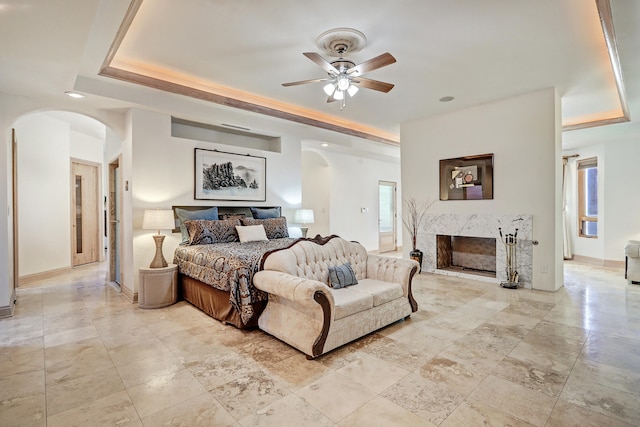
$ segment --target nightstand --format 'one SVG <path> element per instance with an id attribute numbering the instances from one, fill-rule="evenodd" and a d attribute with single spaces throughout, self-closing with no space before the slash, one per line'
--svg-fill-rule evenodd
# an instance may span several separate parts
<path id="1" fill-rule="evenodd" d="M 139 290 L 138 299 L 139 307 L 147 309 L 165 307 L 175 303 L 177 300 L 177 280 L 178 272 L 177 265 L 170 263 L 167 267 L 157 268 L 139 268 Z"/>

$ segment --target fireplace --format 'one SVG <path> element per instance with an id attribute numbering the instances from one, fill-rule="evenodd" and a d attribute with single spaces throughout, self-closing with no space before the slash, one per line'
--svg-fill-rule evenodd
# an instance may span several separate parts
<path id="1" fill-rule="evenodd" d="M 513 233 L 518 228 L 517 259 L 517 270 L 519 274 L 519 285 L 531 289 L 533 273 L 533 249 L 532 240 L 533 216 L 525 214 L 465 214 L 443 213 L 441 214 L 428 214 L 425 225 L 418 235 L 417 244 L 418 248 L 423 248 L 424 256 L 422 266 L 422 271 L 459 277 L 467 277 L 487 282 L 500 283 L 507 280 L 506 267 L 506 249 L 499 235 L 499 227 L 506 233 Z M 457 241 L 458 237 L 475 237 L 491 239 L 493 251 L 494 264 L 488 269 L 484 263 L 490 257 L 489 253 L 476 254 L 474 253 L 463 255 L 463 259 L 475 258 L 483 260 L 478 270 L 493 270 L 495 273 L 485 272 L 475 272 L 468 269 L 468 265 L 443 267 L 440 258 L 453 260 L 453 252 L 456 252 L 455 263 L 460 263 L 458 251 L 451 250 L 452 255 L 437 255 L 437 248 L 442 242 L 446 243 L 445 238 L 438 236 L 454 236 Z M 464 247 L 469 242 L 464 242 Z"/>
<path id="2" fill-rule="evenodd" d="M 492 238 L 465 236 L 436 235 L 437 253 L 437 269 L 457 271 L 490 277 L 496 277 L 496 239 Z"/>

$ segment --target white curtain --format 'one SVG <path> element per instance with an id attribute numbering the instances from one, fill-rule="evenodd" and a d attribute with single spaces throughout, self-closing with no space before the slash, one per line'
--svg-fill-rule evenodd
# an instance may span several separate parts
<path id="1" fill-rule="evenodd" d="M 562 214 L 563 236 L 563 256 L 565 260 L 569 259 L 573 259 L 572 242 L 570 232 L 568 225 L 567 210 L 567 188 L 568 166 L 568 159 L 563 157 L 563 169 L 562 192 Z"/>

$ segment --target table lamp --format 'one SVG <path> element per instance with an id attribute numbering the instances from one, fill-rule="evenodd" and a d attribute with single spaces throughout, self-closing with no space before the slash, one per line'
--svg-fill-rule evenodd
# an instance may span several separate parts
<path id="1" fill-rule="evenodd" d="M 306 224 L 314 224 L 314 213 L 312 209 L 299 209 L 295 211 L 294 218 L 294 222 L 302 224 L 301 230 L 303 238 L 307 238 L 308 227 L 305 227 Z"/>
<path id="2" fill-rule="evenodd" d="M 172 230 L 175 226 L 173 211 L 169 209 L 147 209 L 144 213 L 142 228 L 146 230 L 156 230 L 159 232 L 153 235 L 156 247 L 156 251 L 155 256 L 150 265 L 150 268 L 158 268 L 167 267 L 168 265 L 163 255 L 162 246 L 165 235 L 160 233 L 160 230 Z"/>

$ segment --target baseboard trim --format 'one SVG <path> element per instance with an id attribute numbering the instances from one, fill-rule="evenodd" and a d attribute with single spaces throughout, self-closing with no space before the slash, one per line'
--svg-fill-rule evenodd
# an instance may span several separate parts
<path id="1" fill-rule="evenodd" d="M 137 303 L 138 301 L 138 293 L 131 290 L 127 287 L 123 285 L 120 286 L 122 293 L 127 300 L 132 303 Z"/>
<path id="2" fill-rule="evenodd" d="M 70 266 L 58 269 L 50 270 L 29 275 L 22 276 L 18 278 L 18 286 L 27 285 L 40 280 L 44 280 L 67 274 L 69 274 L 73 270 Z"/>
<path id="3" fill-rule="evenodd" d="M 604 267 L 619 268 L 625 268 L 625 261 L 607 260 L 585 256 L 577 255 L 573 255 L 573 261 L 579 262 L 587 264 L 600 266 Z"/>
<path id="4" fill-rule="evenodd" d="M 16 296 L 16 292 L 14 288 L 13 290 L 10 301 L 9 306 L 6 306 L 0 307 L 0 318 L 3 318 L 12 317 L 14 312 L 15 306 Z"/>

